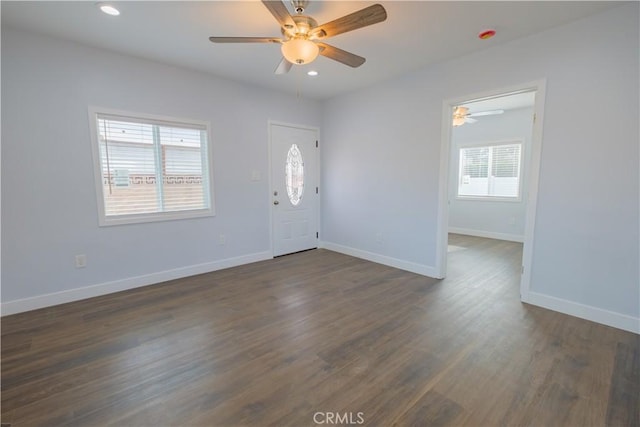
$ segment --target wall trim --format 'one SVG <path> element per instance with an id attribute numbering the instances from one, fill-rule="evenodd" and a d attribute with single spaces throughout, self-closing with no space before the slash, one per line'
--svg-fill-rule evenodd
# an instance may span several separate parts
<path id="1" fill-rule="evenodd" d="M 640 334 L 640 318 L 634 317 L 571 301 L 535 292 L 530 292 L 521 296 L 521 300 L 526 303 L 569 315 L 638 334 Z"/>
<path id="2" fill-rule="evenodd" d="M 224 269 L 274 258 L 270 250 L 221 260 L 147 274 L 74 289 L 5 302 L 0 305 L 1 316 L 9 315 L 71 302 L 108 294 L 177 279 Z"/>
<path id="3" fill-rule="evenodd" d="M 519 235 L 513 234 L 471 229 L 454 227 L 449 227 L 448 232 L 450 233 L 466 235 L 480 237 L 488 238 L 500 240 L 510 241 L 524 243 L 524 235 Z"/>
<path id="4" fill-rule="evenodd" d="M 399 259 L 358 249 L 334 243 L 323 241 L 319 242 L 319 248 L 322 248 L 348 255 L 369 261 L 385 265 L 407 271 L 417 274 L 434 278 L 441 278 L 436 276 L 436 269 L 432 266 L 425 265 Z"/>

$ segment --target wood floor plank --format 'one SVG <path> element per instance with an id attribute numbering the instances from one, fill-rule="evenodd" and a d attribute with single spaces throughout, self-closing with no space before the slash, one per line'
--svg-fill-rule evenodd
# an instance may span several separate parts
<path id="1" fill-rule="evenodd" d="M 640 426 L 640 385 L 636 378 L 640 369 L 640 346 L 637 344 L 640 338 L 631 338 L 618 343 L 616 347 L 614 366 L 612 376 L 612 383 L 609 396 L 606 414 L 606 421 L 607 425 Z"/>
<path id="2" fill-rule="evenodd" d="M 314 426 L 314 413 L 361 414 L 365 425 L 532 426 L 640 426 L 640 338 L 636 335 L 519 302 L 519 285 L 522 244 L 450 234 L 449 273 L 446 280 L 436 280 L 325 250 L 316 250 L 2 318 L 2 422 L 13 427 L 45 425 L 117 426 Z"/>
<path id="3" fill-rule="evenodd" d="M 463 411 L 462 406 L 434 391 L 429 391 L 421 397 L 419 401 L 406 412 L 393 425 L 418 427 L 427 425 L 435 427 L 455 425 L 456 419 Z"/>

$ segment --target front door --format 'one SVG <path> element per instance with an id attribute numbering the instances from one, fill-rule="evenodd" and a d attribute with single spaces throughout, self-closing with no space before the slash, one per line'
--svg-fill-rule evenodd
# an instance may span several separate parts
<path id="1" fill-rule="evenodd" d="M 271 189 L 273 244 L 273 255 L 277 256 L 314 248 L 317 247 L 318 198 L 317 189 L 318 166 L 317 151 L 317 130 L 286 125 L 270 124 L 271 170 Z"/>

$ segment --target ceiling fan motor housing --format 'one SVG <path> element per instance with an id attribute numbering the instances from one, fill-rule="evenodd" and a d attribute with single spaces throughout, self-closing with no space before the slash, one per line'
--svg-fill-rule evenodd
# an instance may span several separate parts
<path id="1" fill-rule="evenodd" d="M 311 17 L 306 15 L 293 15 L 292 18 L 296 25 L 296 28 L 290 28 L 285 25 L 281 29 L 282 34 L 284 35 L 286 39 L 299 38 L 308 38 L 312 29 L 318 26 L 317 21 Z"/>

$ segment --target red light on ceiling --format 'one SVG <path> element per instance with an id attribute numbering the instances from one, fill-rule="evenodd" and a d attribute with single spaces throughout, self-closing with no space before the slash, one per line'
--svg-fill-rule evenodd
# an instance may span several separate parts
<path id="1" fill-rule="evenodd" d="M 482 40 L 484 40 L 492 38 L 494 35 L 495 37 L 496 31 L 491 29 L 490 29 L 481 32 L 478 34 L 478 38 L 479 38 Z"/>

